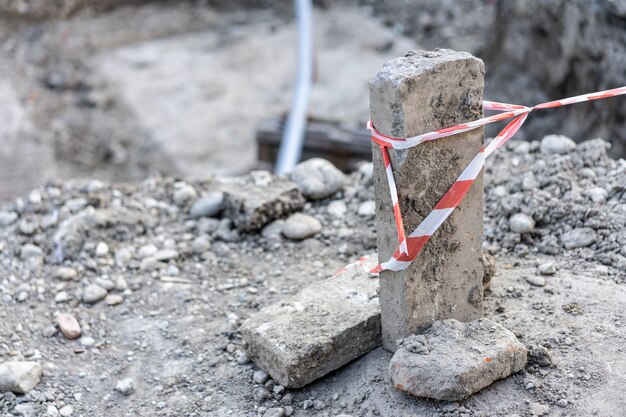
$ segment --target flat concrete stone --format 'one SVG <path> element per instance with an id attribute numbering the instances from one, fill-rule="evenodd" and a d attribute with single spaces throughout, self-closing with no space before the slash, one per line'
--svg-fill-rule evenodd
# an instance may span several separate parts
<path id="1" fill-rule="evenodd" d="M 420 335 L 411 335 L 402 342 L 391 361 L 389 371 L 394 387 L 416 396 L 451 401 L 458 401 L 466 398 L 494 382 L 521 370 L 525 367 L 527 359 L 527 349 L 511 332 L 498 324 L 487 319 L 480 319 L 465 324 L 453 319 L 435 322 L 427 331 Z"/>
<path id="2" fill-rule="evenodd" d="M 428 327 L 435 321 L 451 318 L 466 322 L 481 317 L 483 292 L 482 238 L 483 234 L 483 180 L 481 172 L 462 202 L 433 236 L 407 270 L 398 272 L 384 271 L 380 273 L 383 347 L 394 352 L 397 341 Z M 410 52 L 404 57 L 389 61 L 370 83 L 370 98 L 371 120 L 381 133 L 397 137 L 408 137 L 480 118 L 483 114 L 482 107 L 484 68 L 482 61 L 467 53 L 448 50 Z M 398 191 L 401 211 L 407 235 L 426 217 L 483 145 L 484 131 L 480 128 L 465 133 L 425 143 L 401 152 L 391 150 L 390 154 Z M 388 260 L 397 247 L 397 235 L 391 199 L 384 166 L 378 146 L 374 144 L 373 152 L 378 256 L 383 261 Z"/>
<path id="3" fill-rule="evenodd" d="M 264 226 L 274 220 L 282 218 L 289 214 L 302 208 L 305 201 L 303 196 L 295 183 L 273 175 L 266 171 L 254 171 L 247 176 L 234 179 L 230 182 L 221 185 L 224 192 L 224 214 L 233 221 L 234 225 L 241 231 L 254 231 L 259 230 Z"/>
<path id="4" fill-rule="evenodd" d="M 241 330 L 248 356 L 278 383 L 289 388 L 299 388 L 323 376 L 373 349 L 381 344 L 380 329 L 380 308 L 377 293 L 379 279 L 372 279 L 366 272 L 357 269 L 316 283 L 302 290 L 289 300 L 266 307 L 243 323 Z"/>

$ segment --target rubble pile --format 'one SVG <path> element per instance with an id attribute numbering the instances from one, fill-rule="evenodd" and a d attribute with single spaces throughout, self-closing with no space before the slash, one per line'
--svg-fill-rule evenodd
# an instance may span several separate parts
<path id="1" fill-rule="evenodd" d="M 485 198 L 485 244 L 488 251 L 495 254 L 507 251 L 523 258 L 538 253 L 558 256 L 563 259 L 579 259 L 596 260 L 619 271 L 626 271 L 626 160 L 613 160 L 606 155 L 610 145 L 602 139 L 593 139 L 577 145 L 567 137 L 550 135 L 539 141 L 510 143 L 511 152 L 497 152 L 487 164 Z"/>

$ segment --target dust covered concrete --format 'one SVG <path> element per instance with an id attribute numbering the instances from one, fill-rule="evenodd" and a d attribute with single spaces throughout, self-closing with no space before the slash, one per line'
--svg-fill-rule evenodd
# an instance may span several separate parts
<path id="1" fill-rule="evenodd" d="M 452 318 L 468 322 L 482 315 L 482 223 L 470 220 L 482 217 L 482 175 L 479 175 L 457 210 L 452 213 L 442 228 L 435 233 L 420 255 L 420 261 L 412 263 L 406 270 L 381 272 L 381 294 L 383 341 L 385 348 L 394 351 L 397 341 L 426 328 L 434 321 Z M 483 62 L 467 53 L 444 50 L 431 52 L 416 51 L 386 63 L 370 84 L 370 102 L 372 123 L 382 134 L 398 137 L 408 137 L 451 126 L 481 117 L 484 68 Z M 390 150 L 401 212 L 406 231 L 412 232 L 432 210 L 460 173 L 482 148 L 484 136 L 481 128 L 443 140 L 427 142 L 406 150 L 398 151 Z M 378 250 L 381 261 L 388 261 L 398 246 L 397 230 L 385 167 L 378 145 L 373 144 L 374 176 L 376 196 Z"/>
<path id="2" fill-rule="evenodd" d="M 243 323 L 241 330 L 248 355 L 260 368 L 268 372 L 277 383 L 289 388 L 300 388 L 354 360 L 381 344 L 380 323 L 380 304 L 378 298 L 378 281 L 361 269 L 354 269 L 345 273 L 308 286 L 290 298 L 263 309 Z"/>

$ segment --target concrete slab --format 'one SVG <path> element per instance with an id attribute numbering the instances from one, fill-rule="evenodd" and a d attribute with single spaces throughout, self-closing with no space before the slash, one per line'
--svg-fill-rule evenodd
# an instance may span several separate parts
<path id="1" fill-rule="evenodd" d="M 323 280 L 304 289 L 287 301 L 266 307 L 243 323 L 241 330 L 248 356 L 278 383 L 289 388 L 299 388 L 344 365 L 381 344 L 380 329 L 380 309 L 378 297 L 378 280 L 360 269 L 355 269 L 341 275 Z"/>

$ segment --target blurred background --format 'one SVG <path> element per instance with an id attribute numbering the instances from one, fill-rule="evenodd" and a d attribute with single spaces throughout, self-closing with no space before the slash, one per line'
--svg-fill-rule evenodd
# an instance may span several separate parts
<path id="1" fill-rule="evenodd" d="M 126 0 L 3 0 L 0 4 L 0 204 L 49 180 L 86 177 L 112 181 L 135 181 L 153 173 L 198 178 L 215 173 L 233 175 L 270 164 L 284 115 L 289 111 L 295 75 L 296 32 L 292 0 L 208 0 L 204 1 Z M 413 49 L 449 48 L 468 51 L 485 60 L 487 72 L 485 98 L 526 105 L 626 85 L 626 0 L 438 0 L 314 0 L 314 83 L 307 115 L 320 123 L 312 127 L 320 142 L 336 135 L 361 143 L 368 115 L 368 79 L 374 76 L 384 62 Z M 626 101 L 612 99 L 534 113 L 520 133 L 519 139 L 539 139 L 547 133 L 563 133 L 578 142 L 600 136 L 612 143 L 612 156 L 626 156 Z"/>

